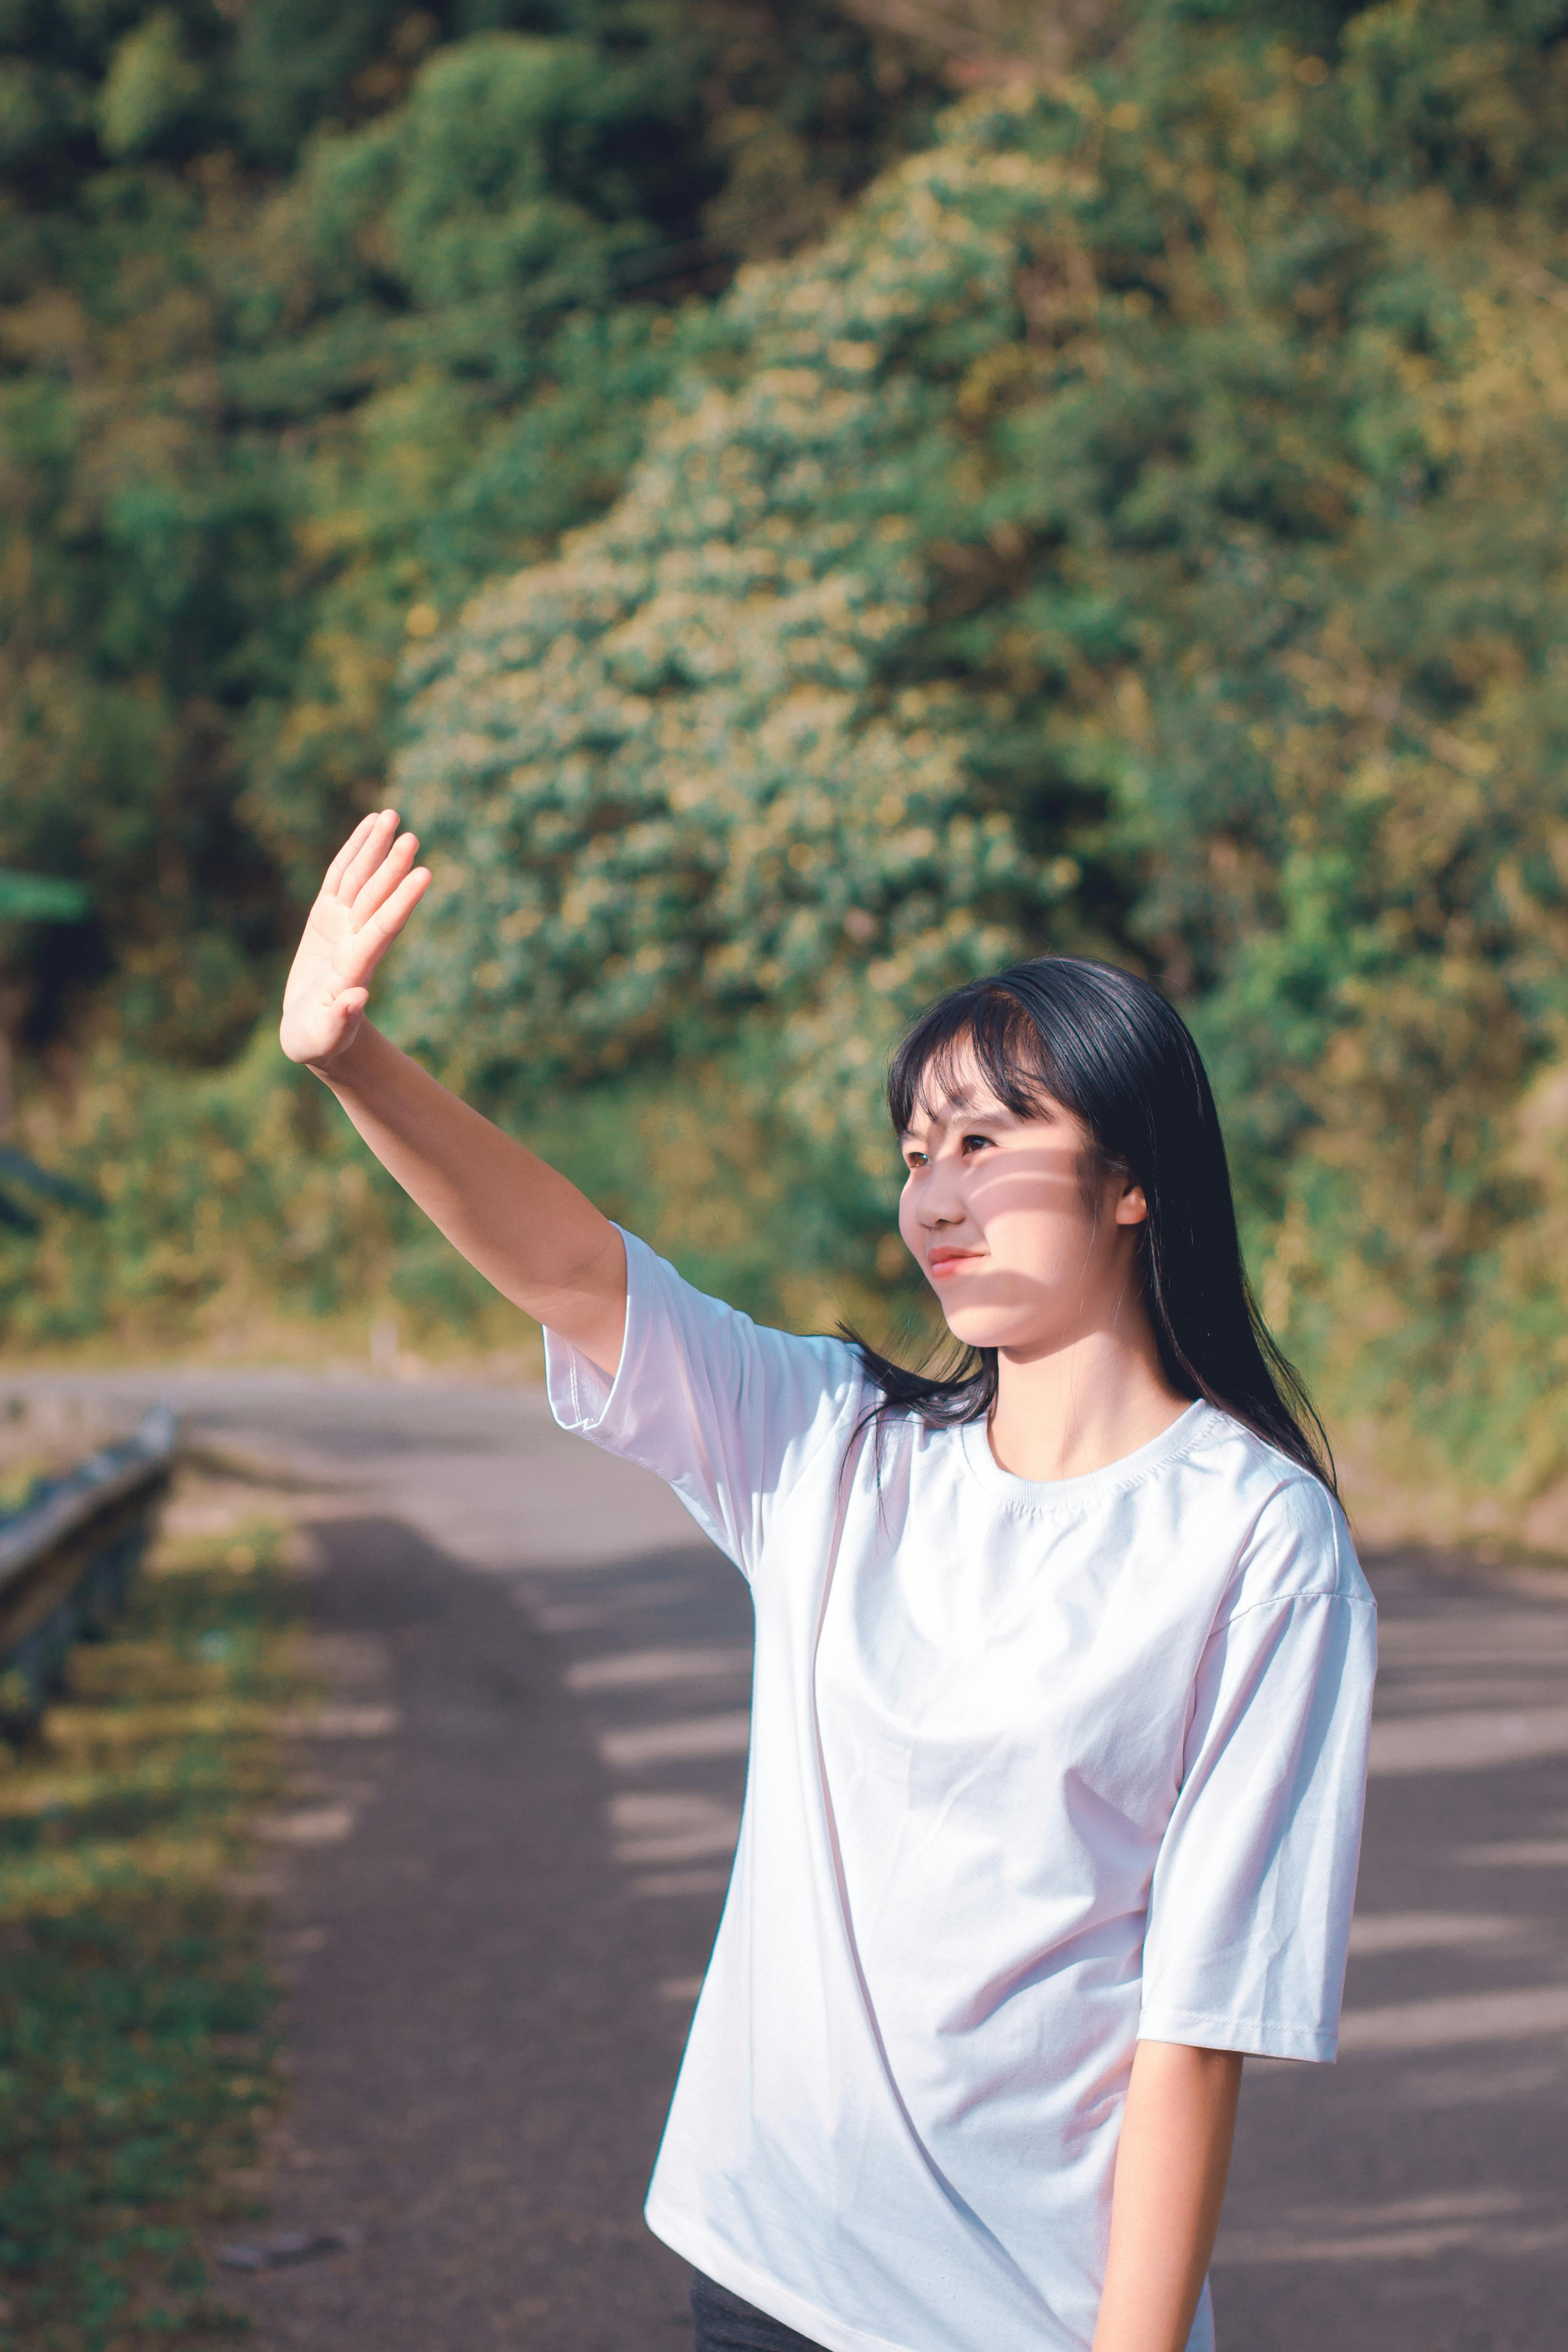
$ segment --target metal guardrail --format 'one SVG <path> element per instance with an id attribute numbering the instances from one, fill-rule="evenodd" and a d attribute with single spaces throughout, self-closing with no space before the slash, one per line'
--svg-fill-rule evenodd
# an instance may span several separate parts
<path id="1" fill-rule="evenodd" d="M 100 1635 L 125 1600 L 174 1468 L 178 1417 L 163 1405 L 149 1412 L 132 1438 L 103 1449 L 48 1486 L 23 1510 L 0 1523 L 0 1730 L 11 1733 L 26 1728 L 61 1684 L 67 1655 L 74 1641 Z"/>

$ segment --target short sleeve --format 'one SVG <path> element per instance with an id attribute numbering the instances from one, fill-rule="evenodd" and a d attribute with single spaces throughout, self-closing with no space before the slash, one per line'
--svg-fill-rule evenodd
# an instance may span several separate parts
<path id="1" fill-rule="evenodd" d="M 558 1425 L 663 1476 L 710 1538 L 749 1576 L 762 1547 L 771 1510 L 802 1467 L 856 1410 L 864 1381 L 855 1350 L 834 1339 L 804 1339 L 755 1324 L 748 1316 L 697 1290 L 637 1237 L 624 1234 L 627 1265 L 627 1318 L 620 1362 L 614 1382 L 557 1334 L 545 1333 L 548 1397 Z"/>
<path id="2" fill-rule="evenodd" d="M 1209 1638 L 1197 1676 L 1180 1790 L 1154 1868 L 1145 1942 L 1141 2037 L 1285 2058 L 1326 2061 L 1334 2057 L 1358 1858 L 1376 1651 L 1374 1603 L 1355 1560 L 1342 1517 L 1325 1491 L 1318 1486 L 1283 1489 L 1260 1516 L 1225 1613 Z"/>

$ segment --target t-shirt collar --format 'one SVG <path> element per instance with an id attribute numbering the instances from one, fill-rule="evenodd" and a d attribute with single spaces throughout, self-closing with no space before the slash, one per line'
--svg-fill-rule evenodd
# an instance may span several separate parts
<path id="1" fill-rule="evenodd" d="M 959 1433 L 967 1467 L 973 1477 L 992 1493 L 1027 1507 L 1052 1511 L 1077 1507 L 1140 1483 L 1189 1450 L 1211 1424 L 1223 1419 L 1205 1400 L 1197 1399 L 1170 1426 L 1142 1446 L 1091 1472 L 1056 1481 L 1031 1481 L 1001 1468 L 993 1454 L 986 1423 L 978 1420 L 963 1424 Z"/>

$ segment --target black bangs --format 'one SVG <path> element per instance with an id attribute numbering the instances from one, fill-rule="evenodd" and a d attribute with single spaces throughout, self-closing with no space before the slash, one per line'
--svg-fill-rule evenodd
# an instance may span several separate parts
<path id="1" fill-rule="evenodd" d="M 966 1060 L 977 1067 L 994 1098 L 1019 1117 L 1036 1117 L 1053 1101 L 1062 1100 L 1047 1041 L 1016 1000 L 992 981 L 981 981 L 951 994 L 921 1017 L 900 1043 L 889 1066 L 886 1091 L 895 1134 L 908 1134 L 918 1112 L 933 1112 L 936 1094 L 958 1100 L 958 1072 Z"/>

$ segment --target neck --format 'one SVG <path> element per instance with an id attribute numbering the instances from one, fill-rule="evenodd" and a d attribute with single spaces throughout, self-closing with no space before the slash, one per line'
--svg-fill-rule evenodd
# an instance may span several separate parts
<path id="1" fill-rule="evenodd" d="M 1000 1467 L 1030 1481 L 1054 1481 L 1092 1473 L 1136 1451 L 1167 1430 L 1192 1402 L 1166 1379 L 1147 1318 L 1141 1318 L 1142 1328 L 1132 1332 L 1100 1328 L 1079 1333 L 1059 1345 L 1035 1351 L 1001 1350 L 997 1357 L 998 1390 L 988 1432 L 993 1454 Z"/>

